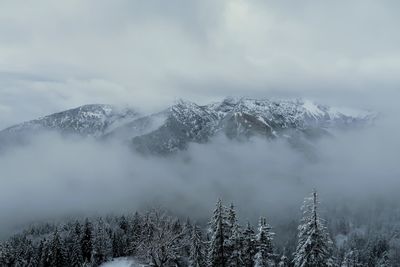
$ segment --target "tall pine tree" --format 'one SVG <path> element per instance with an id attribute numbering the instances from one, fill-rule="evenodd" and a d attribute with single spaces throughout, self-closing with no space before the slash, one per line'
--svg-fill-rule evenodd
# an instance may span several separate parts
<path id="1" fill-rule="evenodd" d="M 205 252 L 204 243 L 202 239 L 202 235 L 200 230 L 198 226 L 194 225 L 192 228 L 192 230 L 190 242 L 190 252 L 189 259 L 190 267 L 201 267 L 206 266 L 206 257 Z"/>
<path id="2" fill-rule="evenodd" d="M 334 262 L 331 253 L 332 242 L 325 226 L 322 222 L 318 213 L 318 196 L 316 191 L 314 190 L 310 197 L 306 198 L 302 207 L 303 215 L 299 228 L 298 239 L 298 243 L 294 257 L 294 267 L 324 267 L 333 266 Z"/>
<path id="3" fill-rule="evenodd" d="M 242 235 L 240 227 L 238 223 L 237 215 L 234 204 L 232 202 L 227 212 L 228 234 L 228 239 L 226 242 L 227 248 L 227 252 L 228 266 L 234 267 L 235 266 L 242 266 L 241 252 L 242 242 Z"/>
<path id="4" fill-rule="evenodd" d="M 255 267 L 268 267 L 273 266 L 275 265 L 274 261 L 273 246 L 272 242 L 273 238 L 273 233 L 271 232 L 271 228 L 267 223 L 265 218 L 261 217 L 260 220 L 259 224 L 259 228 L 257 236 L 257 252 L 255 258 Z"/>
<path id="5" fill-rule="evenodd" d="M 253 267 L 254 265 L 254 257 L 256 253 L 256 236 L 254 231 L 249 222 L 248 221 L 247 225 L 243 231 L 243 239 L 241 252 L 243 265 L 245 267 Z"/>
<path id="6" fill-rule="evenodd" d="M 227 218 L 227 214 L 226 207 L 222 203 L 221 199 L 219 199 L 216 205 L 210 225 L 211 238 L 208 257 L 209 265 L 213 267 L 225 267 L 229 265 L 227 265 L 228 257 L 229 253 L 227 243 L 229 240 L 229 231 L 230 227 Z"/>
<path id="7" fill-rule="evenodd" d="M 243 237 L 242 232 L 240 226 L 236 223 L 233 227 L 231 231 L 231 235 L 229 239 L 229 253 L 228 266 L 233 267 L 239 267 L 243 266 L 242 252 L 243 242 Z"/>

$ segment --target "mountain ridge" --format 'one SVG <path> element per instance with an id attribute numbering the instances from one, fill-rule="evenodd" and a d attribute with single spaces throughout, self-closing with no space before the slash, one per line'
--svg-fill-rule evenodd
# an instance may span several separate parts
<path id="1" fill-rule="evenodd" d="M 140 152 L 156 154 L 165 154 L 186 149 L 190 143 L 207 143 L 214 135 L 223 134 L 231 139 L 245 140 L 253 136 L 260 136 L 269 139 L 279 138 L 296 139 L 302 138 L 309 139 L 324 135 L 332 129 L 352 128 L 369 124 L 376 119 L 377 113 L 348 109 L 340 109 L 318 104 L 308 100 L 299 99 L 291 100 L 280 100 L 241 98 L 227 98 L 222 101 L 204 105 L 199 105 L 191 101 L 179 100 L 172 106 L 160 112 L 151 114 L 142 114 L 130 108 L 119 108 L 111 105 L 101 104 L 90 104 L 52 114 L 47 116 L 12 126 L 0 131 L 0 143 L 6 143 L 13 139 L 23 139 L 42 131 L 54 131 L 66 135 L 76 135 L 100 139 L 116 139 L 127 142 Z"/>

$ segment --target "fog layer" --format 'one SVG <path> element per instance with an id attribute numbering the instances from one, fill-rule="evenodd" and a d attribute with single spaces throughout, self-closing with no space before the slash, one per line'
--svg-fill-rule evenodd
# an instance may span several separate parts
<path id="1" fill-rule="evenodd" d="M 399 133 L 390 117 L 383 117 L 374 126 L 361 130 L 335 133 L 333 137 L 325 138 L 314 143 L 315 160 L 310 160 L 300 151 L 294 150 L 284 140 L 268 141 L 254 138 L 247 142 L 239 143 L 219 136 L 206 145 L 192 144 L 187 151 L 168 157 L 145 157 L 134 153 L 128 147 L 113 143 L 101 143 L 89 139 L 75 140 L 48 133 L 35 138 L 29 146 L 15 148 L 0 156 L 0 208 L 1 234 L 5 235 L 16 226 L 36 220 L 72 215 L 100 213 L 115 213 L 139 210 L 151 205 L 161 205 L 179 214 L 205 220 L 209 215 L 218 196 L 236 203 L 243 219 L 253 219 L 260 214 L 275 218 L 296 219 L 304 195 L 315 187 L 320 191 L 324 207 L 334 206 L 348 200 L 353 203 L 379 198 L 397 200 L 400 172 L 398 163 L 400 147 L 397 137 Z"/>

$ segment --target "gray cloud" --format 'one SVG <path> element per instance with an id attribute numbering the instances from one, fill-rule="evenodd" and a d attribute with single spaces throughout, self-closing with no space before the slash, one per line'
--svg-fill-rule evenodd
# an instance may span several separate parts
<path id="1" fill-rule="evenodd" d="M 144 109 L 153 110 L 167 105 L 177 98 L 187 98 L 194 101 L 205 102 L 228 95 L 269 96 L 283 95 L 289 97 L 307 96 L 328 101 L 359 103 L 358 98 L 363 95 L 368 101 L 365 106 L 377 105 L 376 93 L 389 95 L 388 99 L 399 96 L 396 90 L 399 83 L 400 56 L 398 28 L 400 20 L 396 13 L 398 3 L 394 1 L 339 1 L 328 3 L 303 2 L 299 3 L 260 1 L 118 1 L 63 1 L 55 3 L 48 1 L 32 4 L 15 1 L 0 4 L 0 73 L 0 127 L 82 104 L 97 102 L 106 103 L 129 104 Z"/>

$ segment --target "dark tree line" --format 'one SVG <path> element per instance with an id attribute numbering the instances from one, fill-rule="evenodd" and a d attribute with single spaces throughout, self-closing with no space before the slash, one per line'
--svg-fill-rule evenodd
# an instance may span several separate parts
<path id="1" fill-rule="evenodd" d="M 0 266 L 33 266 L 46 267 L 79 266 L 98 266 L 114 258 L 123 257 L 131 257 L 141 262 L 158 267 L 166 266 L 217 267 L 268 267 L 272 266 L 287 267 L 323 267 L 334 266 L 347 267 L 366 266 L 371 267 L 398 266 L 394 260 L 398 255 L 393 256 L 392 241 L 382 236 L 370 237 L 375 235 L 355 232 L 350 234 L 346 223 L 336 223 L 334 227 L 346 232 L 346 239 L 338 246 L 334 246 L 327 228 L 318 211 L 319 206 L 317 193 L 313 192 L 310 197 L 306 198 L 302 209 L 303 214 L 299 227 L 294 251 L 274 245 L 274 234 L 266 218 L 261 217 L 255 230 L 248 222 L 244 227 L 238 223 L 237 213 L 233 204 L 227 207 L 219 199 L 207 227 L 201 227 L 188 219 L 185 223 L 162 210 L 154 209 L 142 214 L 137 213 L 125 216 L 112 216 L 81 220 L 59 224 L 48 224 L 35 225 L 0 244 Z"/>

